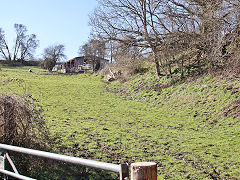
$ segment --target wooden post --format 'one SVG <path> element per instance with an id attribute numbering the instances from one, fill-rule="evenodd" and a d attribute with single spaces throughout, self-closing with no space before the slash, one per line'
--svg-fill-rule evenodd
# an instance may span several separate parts
<path id="1" fill-rule="evenodd" d="M 157 164 L 153 162 L 137 162 L 139 163 L 135 163 L 131 164 L 131 180 L 157 180 Z"/>

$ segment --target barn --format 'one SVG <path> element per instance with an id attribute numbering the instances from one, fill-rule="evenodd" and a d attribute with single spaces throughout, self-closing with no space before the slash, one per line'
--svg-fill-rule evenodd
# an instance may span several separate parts
<path id="1" fill-rule="evenodd" d="M 62 66 L 62 71 L 66 73 L 80 73 L 91 70 L 97 71 L 103 69 L 108 62 L 109 64 L 109 60 L 104 59 L 102 58 L 90 56 L 82 56 L 80 57 L 76 57 L 68 61 L 63 63 Z"/>

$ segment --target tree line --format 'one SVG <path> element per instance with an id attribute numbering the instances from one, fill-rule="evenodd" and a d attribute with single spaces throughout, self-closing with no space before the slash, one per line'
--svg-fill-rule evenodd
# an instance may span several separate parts
<path id="1" fill-rule="evenodd" d="M 132 59 L 136 58 L 137 56 L 150 57 L 155 65 L 156 76 L 171 75 L 176 71 L 180 72 L 181 76 L 191 69 L 196 68 L 201 71 L 205 70 L 214 70 L 226 64 L 226 49 L 229 44 L 227 40 L 227 34 L 234 34 L 235 39 L 239 37 L 240 5 L 240 0 L 147 0 L 98 0 L 99 5 L 90 16 L 90 24 L 93 29 L 93 33 L 98 37 L 102 37 L 97 39 L 105 42 L 111 55 L 117 55 L 120 51 L 125 56 L 126 52 L 131 55 Z"/>
<path id="2" fill-rule="evenodd" d="M 35 51 L 39 46 L 39 41 L 37 38 L 36 34 L 28 34 L 28 31 L 26 26 L 22 24 L 14 24 L 14 28 L 16 33 L 16 35 L 13 48 L 11 48 L 8 42 L 7 42 L 4 30 L 0 27 L 0 56 L 6 60 L 10 62 L 20 61 L 21 62 L 28 60 L 33 60 Z M 52 70 L 53 66 L 57 63 L 56 62 L 61 60 L 62 59 L 66 58 L 66 56 L 64 53 L 65 48 L 64 45 L 60 44 L 55 44 L 57 45 L 52 45 L 44 49 L 42 56 L 43 56 L 44 64 L 47 69 Z"/>

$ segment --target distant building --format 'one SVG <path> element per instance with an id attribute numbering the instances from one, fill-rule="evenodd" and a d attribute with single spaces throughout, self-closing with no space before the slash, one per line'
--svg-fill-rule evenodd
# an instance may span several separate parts
<path id="1" fill-rule="evenodd" d="M 53 72 L 57 72 L 62 70 L 62 63 L 57 63 L 53 68 L 52 70 Z"/>
<path id="2" fill-rule="evenodd" d="M 84 56 L 80 56 L 82 57 L 76 57 L 68 61 L 63 63 L 61 68 L 62 72 L 67 73 L 71 72 L 76 73 L 81 73 L 87 71 L 94 70 L 92 71 L 97 71 L 102 69 L 106 66 L 105 65 L 110 61 L 102 58 L 89 56 L 90 57 Z"/>

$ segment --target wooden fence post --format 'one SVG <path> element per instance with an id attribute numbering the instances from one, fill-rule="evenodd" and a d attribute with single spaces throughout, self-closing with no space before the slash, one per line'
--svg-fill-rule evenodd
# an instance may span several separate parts
<path id="1" fill-rule="evenodd" d="M 131 180 L 157 180 L 157 164 L 153 162 L 137 162 L 139 163 L 135 163 L 131 164 Z"/>

